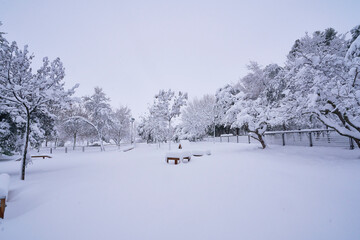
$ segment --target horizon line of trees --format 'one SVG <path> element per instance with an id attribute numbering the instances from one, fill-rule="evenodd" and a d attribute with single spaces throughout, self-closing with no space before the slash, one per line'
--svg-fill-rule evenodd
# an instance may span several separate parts
<path id="1" fill-rule="evenodd" d="M 264 134 L 267 129 L 284 130 L 325 126 L 336 131 L 341 135 L 352 138 L 360 148 L 360 82 L 360 24 L 350 31 L 350 38 L 346 39 L 346 34 L 339 34 L 331 28 L 309 34 L 295 41 L 287 56 L 284 66 L 270 64 L 264 67 L 255 62 L 250 62 L 248 66 L 249 72 L 235 84 L 228 84 L 218 89 L 214 95 L 207 95 L 189 102 L 187 93 L 163 90 L 154 96 L 154 101 L 146 114 L 141 117 L 137 130 L 140 137 L 148 142 L 169 142 L 180 139 L 198 140 L 216 132 L 240 131 L 250 133 L 251 137 L 259 141 L 262 147 L 266 148 Z M 64 87 L 65 69 L 59 57 L 52 61 L 45 57 L 39 69 L 33 72 L 32 65 L 34 55 L 29 53 L 27 45 L 20 49 L 15 41 L 11 43 L 4 37 L 4 33 L 0 32 L 0 153 L 10 155 L 17 151 L 22 153 L 22 179 L 25 179 L 25 168 L 30 163 L 29 146 L 37 147 L 50 141 L 58 142 L 72 140 L 74 148 L 78 140 L 98 141 L 103 151 L 105 142 L 113 142 L 120 146 L 121 141 L 130 135 L 131 110 L 122 106 L 116 109 L 110 108 L 109 99 L 100 87 L 95 87 L 93 95 L 80 98 L 72 97 L 78 84 L 66 91 Z"/>
<path id="2" fill-rule="evenodd" d="M 350 30 L 350 38 L 346 40 L 346 34 L 338 34 L 333 28 L 317 31 L 310 35 L 306 33 L 304 37 L 295 41 L 287 56 L 284 66 L 276 64 L 270 64 L 264 67 L 255 62 L 250 62 L 248 66 L 249 72 L 235 84 L 228 84 L 218 89 L 215 95 L 206 95 L 201 98 L 182 105 L 182 111 L 175 116 L 181 116 L 179 124 L 173 128 L 170 135 L 172 140 L 183 139 L 198 140 L 216 132 L 246 132 L 260 143 L 263 149 L 267 147 L 264 135 L 266 130 L 290 130 L 304 128 L 313 128 L 326 127 L 334 130 L 341 135 L 351 138 L 360 146 L 360 52 L 360 24 Z M 138 128 L 139 135 L 148 142 L 164 142 L 169 141 L 169 127 L 166 132 L 166 122 L 159 112 L 154 111 L 155 102 L 149 109 L 148 113 L 143 116 Z"/>

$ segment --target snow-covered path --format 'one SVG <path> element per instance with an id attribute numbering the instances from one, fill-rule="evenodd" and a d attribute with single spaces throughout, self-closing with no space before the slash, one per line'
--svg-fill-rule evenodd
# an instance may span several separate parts
<path id="1" fill-rule="evenodd" d="M 360 152 L 342 149 L 274 146 L 265 150 L 258 149 L 256 145 L 200 143 L 203 147 L 212 149 L 212 155 L 193 159 L 189 164 L 169 165 L 164 162 L 165 147 L 160 150 L 153 146 L 141 145 L 129 152 L 112 152 L 57 154 L 51 159 L 37 159 L 27 170 L 27 178 L 25 182 L 18 180 L 19 162 L 0 162 L 0 173 L 6 172 L 11 174 L 9 201 L 4 220 L 0 220 L 0 240 L 27 239 L 88 239 L 214 239 L 357 239 L 360 235 Z"/>

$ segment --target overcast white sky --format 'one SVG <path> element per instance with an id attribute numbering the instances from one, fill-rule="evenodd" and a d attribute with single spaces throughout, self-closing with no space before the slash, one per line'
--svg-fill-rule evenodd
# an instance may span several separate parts
<path id="1" fill-rule="evenodd" d="M 316 1 L 213 1 L 209 0 L 199 1 L 169 1 L 112 1 L 38 0 L 34 1 L 0 0 L 0 20 L 3 24 L 0 30 L 7 33 L 7 40 L 15 40 L 21 45 L 28 44 L 30 51 L 34 53 L 38 62 L 45 56 L 52 58 L 60 57 L 66 68 L 66 82 L 69 87 L 76 83 L 80 83 L 76 96 L 91 95 L 95 86 L 100 86 L 110 98 L 112 106 L 126 105 L 130 107 L 136 118 L 145 111 L 159 89 L 170 89 L 188 92 L 190 98 L 199 97 L 207 93 L 213 93 L 220 87 L 228 83 L 236 81 L 247 72 L 245 65 L 252 59 L 263 65 L 274 63 L 282 65 L 288 52 L 296 39 L 302 37 L 305 33 L 332 27 L 342 34 L 360 23 L 360 0 Z"/>

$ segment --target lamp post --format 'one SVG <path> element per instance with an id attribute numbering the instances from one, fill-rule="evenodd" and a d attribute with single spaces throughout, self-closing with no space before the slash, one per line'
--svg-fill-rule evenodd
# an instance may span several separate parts
<path id="1" fill-rule="evenodd" d="M 130 142 L 132 146 L 133 143 L 133 125 L 135 120 L 136 119 L 132 118 L 130 120 L 131 125 L 130 132 Z"/>
<path id="2" fill-rule="evenodd" d="M 216 121 L 217 115 L 214 115 L 214 130 L 213 128 L 214 132 L 214 141 L 213 141 L 215 145 L 216 137 L 215 139 L 216 135 L 215 132 L 216 134 Z"/>

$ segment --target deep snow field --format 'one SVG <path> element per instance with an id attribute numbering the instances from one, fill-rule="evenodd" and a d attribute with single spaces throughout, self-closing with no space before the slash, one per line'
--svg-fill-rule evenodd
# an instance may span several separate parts
<path id="1" fill-rule="evenodd" d="M 113 151 L 86 153 L 79 152 L 54 154 L 52 159 L 36 159 L 27 169 L 26 181 L 19 181 L 20 162 L 0 162 L 0 173 L 7 173 L 11 175 L 9 198 L 4 220 L 0 219 L 0 240 L 16 240 L 115 239 L 179 239 L 183 240 L 196 239 L 241 239 L 248 240 L 261 239 L 272 240 L 289 239 L 293 240 L 326 239 L 360 239 L 360 151 L 335 148 L 276 146 L 271 146 L 264 151 L 254 144 L 218 143 L 199 143 L 191 147 L 198 148 L 211 149 L 212 156 L 194 157 L 189 163 L 167 164 L 164 160 L 167 144 L 158 149 L 155 145 L 138 144 L 135 149 L 128 152 Z"/>

